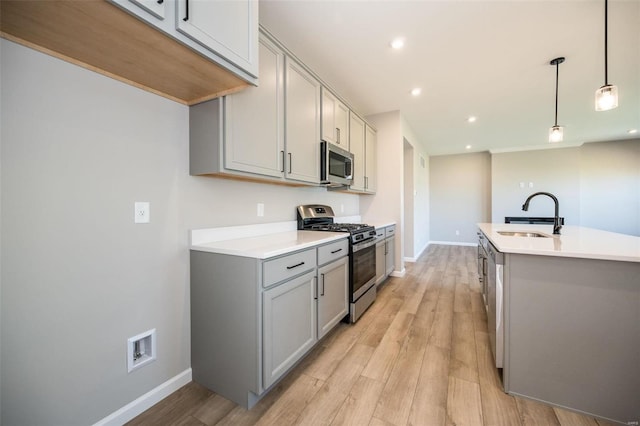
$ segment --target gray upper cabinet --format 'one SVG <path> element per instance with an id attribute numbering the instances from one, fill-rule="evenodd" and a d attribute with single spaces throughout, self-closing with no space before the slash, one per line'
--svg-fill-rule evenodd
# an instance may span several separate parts
<path id="1" fill-rule="evenodd" d="M 141 8 L 150 14 L 154 17 L 160 20 L 164 20 L 166 13 L 167 2 L 163 1 L 153 0 L 129 0 L 134 4 Z"/>
<path id="2" fill-rule="evenodd" d="M 376 180 L 377 170 L 377 135 L 375 130 L 366 124 L 365 133 L 365 192 L 370 193 L 375 193 L 377 184 Z"/>
<path id="3" fill-rule="evenodd" d="M 108 0 L 197 52 L 252 84 L 256 84 L 259 72 L 258 53 L 258 0 L 214 1 L 186 0 Z"/>
<path id="4" fill-rule="evenodd" d="M 286 107 L 285 130 L 286 151 L 285 166 L 285 175 L 287 179 L 317 184 L 320 182 L 320 105 L 321 87 L 320 82 L 295 61 L 287 56 L 286 61 L 285 86 L 285 103 Z"/>
<path id="5" fill-rule="evenodd" d="M 258 77 L 258 0 L 211 1 L 177 0 L 176 26 L 178 31 L 209 50 L 221 56 L 254 77 Z"/>
<path id="6" fill-rule="evenodd" d="M 349 108 L 337 99 L 337 97 L 323 86 L 322 91 L 322 130 L 321 139 L 328 142 L 341 146 L 344 150 L 349 150 Z"/>
<path id="7" fill-rule="evenodd" d="M 261 81 L 260 86 L 190 107 L 190 173 L 196 175 L 228 175 L 256 179 L 266 179 L 296 183 L 319 184 L 320 178 L 320 83 L 299 64 L 286 56 L 283 50 L 265 36 L 260 38 L 260 65 Z"/>
<path id="8" fill-rule="evenodd" d="M 350 113 L 350 125 L 349 129 L 350 139 L 350 152 L 354 155 L 353 176 L 353 182 L 349 189 L 359 191 L 364 191 L 365 187 L 365 122 L 353 113 Z"/>
<path id="9" fill-rule="evenodd" d="M 376 184 L 377 138 L 376 131 L 368 125 L 359 117 L 351 111 L 349 132 L 350 136 L 350 152 L 354 154 L 353 183 L 348 190 L 353 191 L 367 193 L 376 193 Z"/>
<path id="10" fill-rule="evenodd" d="M 225 168 L 233 170 L 280 178 L 283 174 L 284 130 L 284 53 L 266 38 L 260 38 L 260 85 L 226 97 L 225 122 Z"/>

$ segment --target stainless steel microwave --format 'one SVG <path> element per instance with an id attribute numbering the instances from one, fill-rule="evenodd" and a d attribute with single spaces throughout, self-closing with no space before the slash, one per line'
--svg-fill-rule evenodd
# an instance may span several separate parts
<path id="1" fill-rule="evenodd" d="M 354 158 L 353 154 L 326 141 L 321 141 L 321 184 L 331 186 L 350 186 L 353 182 L 353 164 Z"/>

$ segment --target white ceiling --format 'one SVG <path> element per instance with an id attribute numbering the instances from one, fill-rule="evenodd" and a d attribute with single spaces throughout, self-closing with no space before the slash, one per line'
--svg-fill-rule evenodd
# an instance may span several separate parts
<path id="1" fill-rule="evenodd" d="M 430 156 L 468 152 L 548 148 L 548 130 L 554 123 L 556 67 L 548 64 L 554 57 L 563 56 L 567 59 L 559 68 L 559 101 L 558 124 L 565 126 L 565 141 L 552 147 L 576 146 L 586 142 L 640 138 L 640 133 L 628 134 L 629 129 L 640 129 L 640 0 L 610 0 L 609 5 L 609 83 L 617 85 L 620 93 L 619 108 L 604 112 L 594 112 L 594 91 L 604 84 L 604 0 L 539 0 L 467 1 L 389 0 L 381 1 L 327 0 L 260 0 L 260 22 L 331 87 L 355 110 L 365 116 L 399 109 Z M 405 47 L 399 51 L 391 49 L 389 42 L 397 36 L 405 38 Z M 422 95 L 413 98 L 409 92 L 415 87 L 422 87 Z M 476 123 L 468 124 L 466 118 L 472 115 L 479 117 Z"/>

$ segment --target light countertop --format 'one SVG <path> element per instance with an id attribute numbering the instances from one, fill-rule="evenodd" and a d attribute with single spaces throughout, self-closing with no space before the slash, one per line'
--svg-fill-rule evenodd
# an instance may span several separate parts
<path id="1" fill-rule="evenodd" d="M 377 229 L 384 228 L 388 226 L 391 226 L 397 224 L 394 222 L 383 222 L 373 221 L 375 222 L 368 223 L 366 224 L 373 226 Z"/>
<path id="2" fill-rule="evenodd" d="M 478 227 L 488 238 L 491 243 L 501 252 L 506 253 L 582 258 L 636 262 L 640 262 L 640 237 L 604 231 L 591 228 L 576 226 L 562 226 L 560 235 L 552 235 L 553 225 L 504 224 L 500 223 L 479 223 Z M 498 233 L 498 231 L 517 231 L 542 233 L 550 238 L 504 236 Z"/>
<path id="3" fill-rule="evenodd" d="M 190 245 L 191 250 L 201 251 L 262 259 L 269 258 L 320 245 L 348 237 L 347 233 L 315 231 L 302 231 L 292 230 L 264 235 L 207 242 L 201 242 Z"/>

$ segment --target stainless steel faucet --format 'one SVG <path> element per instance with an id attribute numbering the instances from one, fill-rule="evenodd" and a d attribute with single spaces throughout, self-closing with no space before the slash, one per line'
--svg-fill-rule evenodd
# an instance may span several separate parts
<path id="1" fill-rule="evenodd" d="M 526 200 L 522 207 L 522 211 L 528 211 L 529 204 L 531 199 L 538 195 L 545 195 L 549 197 L 554 201 L 555 205 L 555 209 L 553 230 L 553 234 L 560 234 L 560 230 L 563 226 L 560 224 L 559 211 L 559 203 L 557 198 L 553 194 L 546 192 L 537 192 L 530 195 Z"/>

